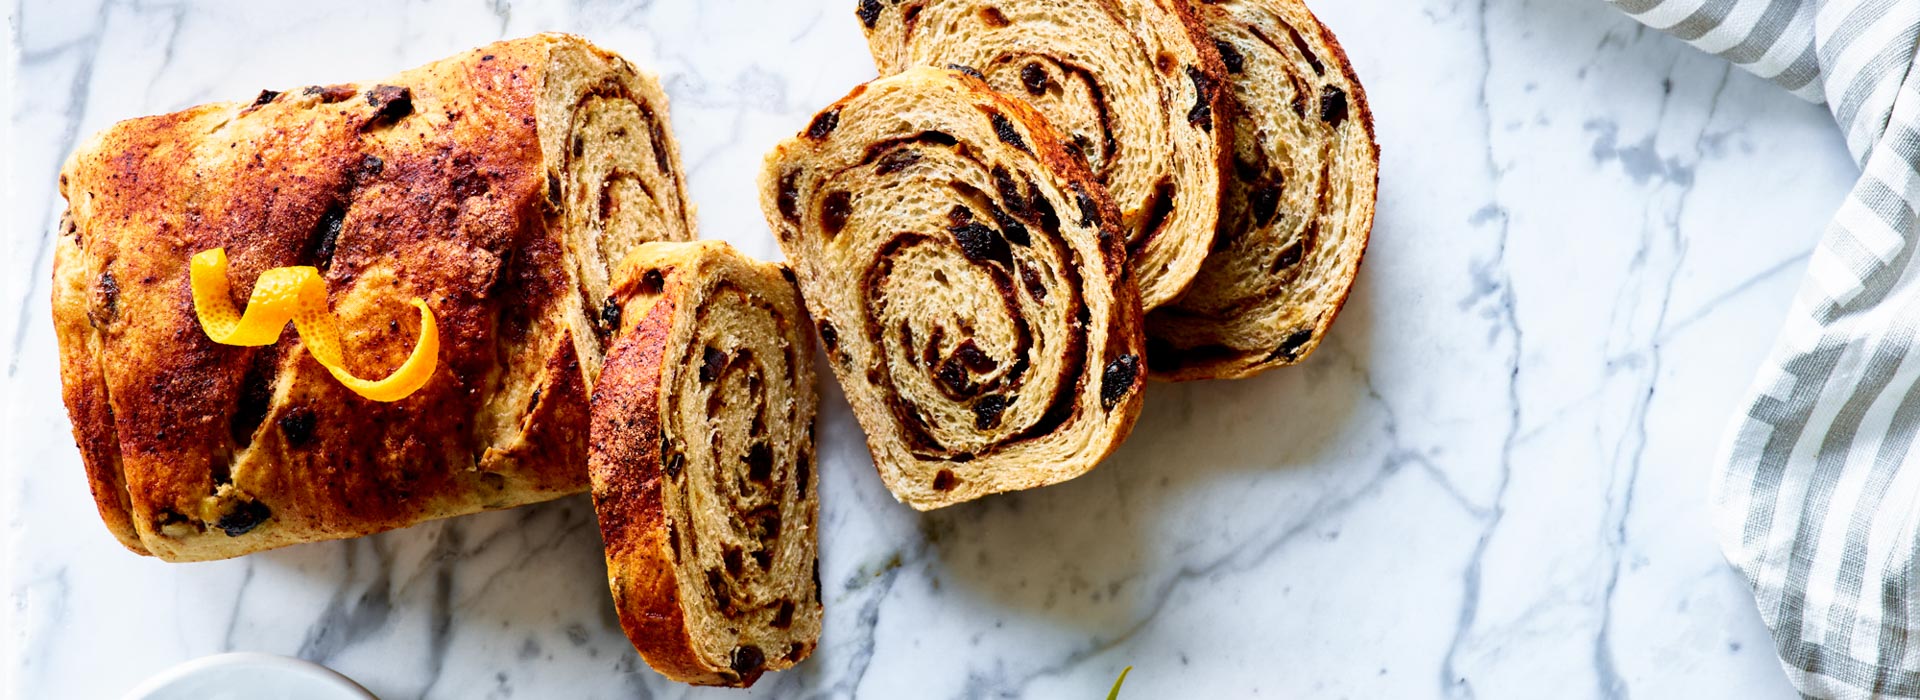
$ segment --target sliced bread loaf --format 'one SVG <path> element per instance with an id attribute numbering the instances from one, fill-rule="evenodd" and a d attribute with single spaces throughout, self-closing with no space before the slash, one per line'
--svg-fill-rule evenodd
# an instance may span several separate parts
<path id="1" fill-rule="evenodd" d="M 792 265 L 832 367 L 866 433 L 874 462 L 894 496 L 918 509 L 932 509 L 993 493 L 1054 483 L 1082 474 L 1123 440 L 1139 409 L 1143 343 L 1137 294 L 1128 273 L 1116 211 L 1100 187 L 1031 108 L 958 71 L 920 67 L 858 87 L 769 154 L 760 179 L 762 207 Z"/>

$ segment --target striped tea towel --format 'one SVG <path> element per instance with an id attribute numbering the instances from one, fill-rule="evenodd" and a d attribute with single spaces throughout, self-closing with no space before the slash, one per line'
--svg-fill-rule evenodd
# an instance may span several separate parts
<path id="1" fill-rule="evenodd" d="M 1920 698 L 1920 639 L 1909 639 L 1920 621 L 1920 452 L 1914 449 L 1920 417 L 1920 259 L 1913 254 L 1920 235 L 1920 171 L 1920 72 L 1913 71 L 1920 28 L 1920 0 L 1607 0 L 1645 25 L 1664 30 L 1806 98 L 1829 106 L 1862 173 L 1817 246 L 1784 327 L 1752 387 L 1721 454 L 1712 487 L 1713 517 L 1724 552 L 1749 581 L 1790 679 L 1804 694 L 1825 698 Z"/>

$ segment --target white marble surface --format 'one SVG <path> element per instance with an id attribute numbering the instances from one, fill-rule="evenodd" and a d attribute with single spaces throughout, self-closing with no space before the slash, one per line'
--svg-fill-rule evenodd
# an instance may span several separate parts
<path id="1" fill-rule="evenodd" d="M 671 685 L 642 665 L 612 620 L 590 507 L 580 499 L 214 563 L 173 566 L 125 553 L 96 521 L 59 397 L 46 289 L 57 165 L 78 137 L 119 119 L 295 85 L 378 76 L 494 39 L 556 28 L 581 33 L 663 75 L 705 233 L 777 258 L 751 190 L 762 153 L 871 72 L 852 2 L 654 0 L 342 2 L 28 0 L 12 9 L 9 203 L 0 302 L 6 387 L 0 514 L 6 526 L 5 687 L 21 697 L 111 697 L 167 664 L 230 649 L 297 655 L 341 669 L 384 697 L 1100 697 L 1123 665 L 1136 666 L 1123 697 L 1448 698 L 1792 698 L 1744 586 L 1709 539 L 1704 483 L 1727 416 L 1776 330 L 1811 245 L 1854 174 L 1825 112 L 1585 0 L 1322 0 L 1316 4 L 1351 53 L 1374 101 L 1384 157 L 1378 226 L 1358 286 L 1329 343 L 1303 367 L 1241 382 L 1153 386 L 1134 437 L 1107 464 L 1073 483 L 921 515 L 894 503 L 878 481 L 841 397 L 830 392 L 820 428 L 827 630 L 814 658 L 744 694 Z"/>

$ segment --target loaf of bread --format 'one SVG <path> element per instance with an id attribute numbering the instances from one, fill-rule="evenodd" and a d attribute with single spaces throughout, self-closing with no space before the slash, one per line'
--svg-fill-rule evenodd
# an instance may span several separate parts
<path id="1" fill-rule="evenodd" d="M 1149 314 L 1150 360 L 1154 376 L 1174 380 L 1242 377 L 1302 360 L 1317 347 L 1349 294 L 1371 231 L 1377 186 L 1379 157 L 1366 97 L 1338 42 L 1299 0 L 1220 0 L 1193 4 L 1224 60 L 1232 95 L 1237 99 L 1234 154 L 1219 233 L 1201 271 L 1181 297 Z"/>
<path id="2" fill-rule="evenodd" d="M 614 293 L 623 323 L 592 399 L 591 466 L 593 497 L 606 547 L 609 580 L 623 629 L 649 664 L 672 680 L 707 685 L 750 686 L 765 671 L 785 669 L 810 655 L 820 633 L 822 614 L 818 574 L 813 428 L 817 404 L 811 327 L 787 267 L 751 261 L 721 241 L 643 244 L 621 264 Z"/>
<path id="3" fill-rule="evenodd" d="M 1002 93 L 1027 101 L 1057 128 L 1074 158 L 1089 167 L 1118 205 L 1144 308 L 1154 309 L 1182 291 L 1197 272 L 1215 234 L 1221 200 L 1222 168 L 1232 147 L 1223 65 L 1211 42 L 1181 0 L 862 0 L 856 9 L 882 76 L 916 65 L 956 67 L 974 73 Z"/>
<path id="4" fill-rule="evenodd" d="M 287 544 L 368 534 L 431 519 L 549 499 L 586 490 L 588 398 L 620 310 L 608 303 L 610 266 L 642 241 L 692 239 L 693 223 L 659 85 L 622 59 L 575 37 L 551 34 L 494 44 L 376 81 L 264 91 L 248 102 L 211 104 L 119 123 L 79 145 L 59 177 L 68 208 L 57 242 L 52 301 L 65 399 L 100 514 L 121 542 L 136 552 L 178 561 L 229 557 Z M 422 389 L 397 403 L 370 402 L 342 387 L 288 332 L 273 346 L 215 345 L 197 323 L 189 283 L 189 259 L 213 247 L 226 249 L 235 304 L 244 303 L 258 273 L 271 267 L 314 266 L 322 272 L 355 374 L 381 377 L 405 360 L 420 332 L 413 297 L 432 307 L 441 340 L 436 371 Z"/>
<path id="5" fill-rule="evenodd" d="M 918 509 L 931 509 L 994 493 L 1060 482 L 1085 472 L 1125 438 L 1138 412 L 1143 374 L 1141 312 L 1125 258 L 1117 212 L 1100 187 L 1033 110 L 959 71 L 919 67 L 858 87 L 769 154 L 760 179 L 762 209 L 794 269 L 831 365 L 867 435 L 874 462 L 894 496 Z"/>

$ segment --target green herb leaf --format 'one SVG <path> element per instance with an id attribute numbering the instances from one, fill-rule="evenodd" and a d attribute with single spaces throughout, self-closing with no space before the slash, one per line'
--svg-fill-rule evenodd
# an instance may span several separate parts
<path id="1" fill-rule="evenodd" d="M 1124 668 L 1122 672 L 1114 684 L 1106 700 L 1117 700 L 1120 689 L 1132 667 L 1130 666 Z"/>

